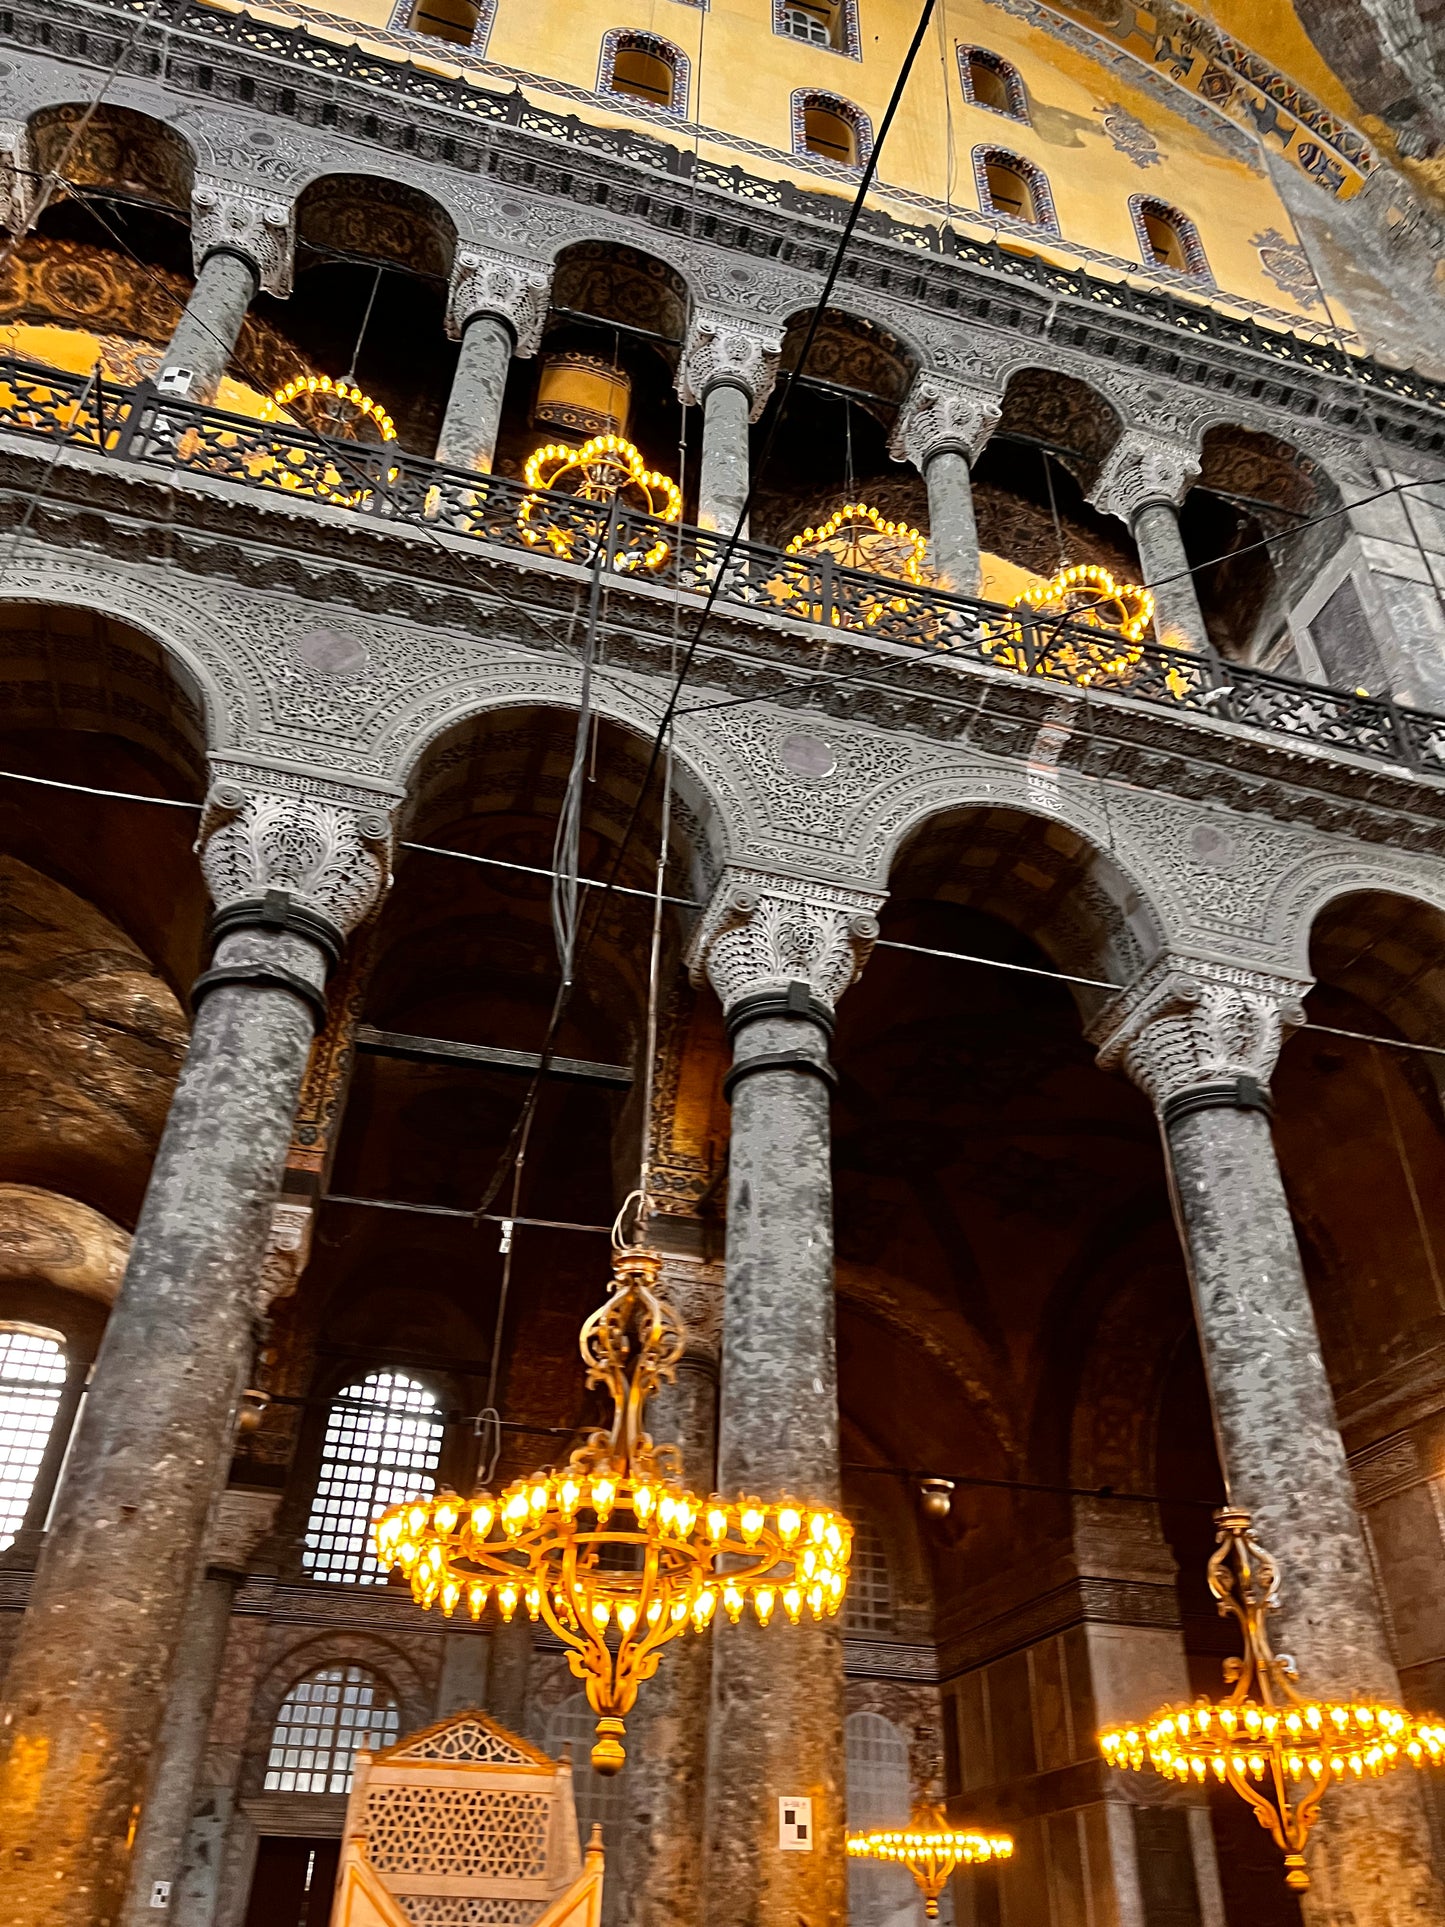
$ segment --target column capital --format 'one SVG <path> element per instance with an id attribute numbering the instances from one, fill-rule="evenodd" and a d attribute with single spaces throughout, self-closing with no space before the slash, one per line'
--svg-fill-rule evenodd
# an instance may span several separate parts
<path id="1" fill-rule="evenodd" d="M 14 236 L 26 230 L 37 200 L 40 183 L 28 124 L 23 118 L 0 119 L 0 223 Z"/>
<path id="2" fill-rule="evenodd" d="M 295 203 L 268 193 L 251 182 L 242 183 L 207 174 L 196 175 L 191 200 L 193 258 L 198 275 L 209 255 L 220 251 L 242 255 L 255 269 L 261 290 L 283 299 L 292 293 L 295 243 Z"/>
<path id="3" fill-rule="evenodd" d="M 782 331 L 750 318 L 745 319 L 706 309 L 693 315 L 677 378 L 677 391 L 685 406 L 700 406 L 711 389 L 722 384 L 736 387 L 749 398 L 749 421 L 758 421 L 772 392 L 782 347 Z"/>
<path id="4" fill-rule="evenodd" d="M 1094 486 L 1087 498 L 1091 505 L 1131 526 L 1136 515 L 1147 505 L 1160 503 L 1177 508 L 1200 474 L 1200 451 L 1195 444 L 1129 427 L 1122 432 L 1104 462 Z"/>
<path id="5" fill-rule="evenodd" d="M 335 932 L 336 945 L 367 918 L 389 885 L 391 825 L 385 807 L 358 807 L 318 797 L 246 784 L 228 778 L 214 782 L 205 804 L 196 847 L 219 922 L 250 905 L 258 904 L 275 891 Z"/>
<path id="6" fill-rule="evenodd" d="M 711 1261 L 662 1250 L 659 1289 L 675 1309 L 686 1331 L 686 1354 L 716 1362 L 720 1354 L 722 1337 L 725 1267 L 721 1261 Z"/>
<path id="7" fill-rule="evenodd" d="M 731 868 L 721 878 L 695 932 L 689 958 L 693 981 L 710 980 L 728 1015 L 746 998 L 771 994 L 784 998 L 794 984 L 806 984 L 812 1002 L 830 1017 L 837 1001 L 861 973 L 878 935 L 877 911 L 883 896 L 805 880 Z"/>
<path id="8" fill-rule="evenodd" d="M 549 308 L 552 274 L 551 266 L 472 242 L 459 243 L 448 293 L 445 326 L 450 339 L 459 339 L 468 323 L 480 315 L 491 315 L 505 322 L 514 336 L 516 354 L 524 359 L 534 356 L 539 348 Z"/>
<path id="9" fill-rule="evenodd" d="M 972 466 L 1002 417 L 1002 396 L 994 391 L 970 385 L 947 375 L 926 371 L 918 374 L 908 394 L 890 442 L 890 451 L 897 460 L 910 462 L 922 472 L 936 455 L 946 452 L 960 453 Z"/>
<path id="10" fill-rule="evenodd" d="M 309 1259 L 314 1227 L 314 1209 L 310 1201 L 283 1197 L 274 1204 L 259 1279 L 258 1310 L 268 1312 L 277 1300 L 294 1292 Z"/>
<path id="11" fill-rule="evenodd" d="M 1192 1109 L 1214 1103 L 1268 1110 L 1268 1086 L 1286 1030 L 1304 1021 L 1302 1001 L 1310 982 L 1194 958 L 1165 955 L 1104 1009 L 1088 1030 L 1102 1067 L 1123 1069 L 1166 1117 L 1183 1100 Z"/>

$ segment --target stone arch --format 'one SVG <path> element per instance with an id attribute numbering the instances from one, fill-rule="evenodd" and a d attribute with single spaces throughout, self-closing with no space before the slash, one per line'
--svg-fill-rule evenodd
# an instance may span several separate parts
<path id="1" fill-rule="evenodd" d="M 867 872 L 875 887 L 888 888 L 902 862 L 925 846 L 925 871 L 943 882 L 954 857 L 949 840 L 982 832 L 1041 876 L 1031 902 L 1017 879 L 1009 886 L 1002 856 L 991 870 L 977 864 L 965 900 L 1012 923 L 1043 948 L 1059 969 L 1115 987 L 1129 983 L 1168 945 L 1172 926 L 1182 923 L 1164 881 L 1152 875 L 1146 852 L 1130 840 L 1122 850 L 1103 805 L 1065 794 L 1056 768 L 1050 782 L 1037 762 L 1032 773 L 998 771 L 899 785 L 866 829 Z M 1070 987 L 1086 1019 L 1097 1012 L 1111 991 L 1078 984 Z M 1057 758 L 1065 737 L 1044 727 L 1037 748 L 1039 760 Z M 1048 909 L 1055 904 L 1068 907 L 1052 917 Z M 1027 842 L 1035 856 L 1022 855 Z"/>
<path id="2" fill-rule="evenodd" d="M 155 117 L 124 106 L 67 101 L 37 108 L 27 124 L 36 166 L 41 173 L 53 171 L 78 188 L 97 188 L 134 200 L 170 208 L 189 218 L 196 154 L 191 141 L 175 127 Z"/>
<path id="3" fill-rule="evenodd" d="M 870 311 L 874 304 L 850 291 L 845 301 L 826 309 L 809 354 L 805 375 L 851 390 L 860 397 L 871 396 L 886 412 L 888 422 L 900 407 L 926 357 L 920 343 L 899 330 L 893 314 L 886 322 Z M 812 305 L 792 310 L 783 320 L 782 367 L 795 366 L 813 311 Z"/>
<path id="4" fill-rule="evenodd" d="M 1201 470 L 1196 485 L 1278 518 L 1284 527 L 1294 520 L 1315 516 L 1338 503 L 1338 491 L 1322 465 L 1290 440 L 1227 416 L 1210 422 L 1204 429 L 1201 446 Z"/>
<path id="5" fill-rule="evenodd" d="M 1072 472 L 1082 488 L 1091 487 L 1101 465 L 1124 427 L 1116 402 L 1102 388 L 1060 367 L 1032 357 L 1011 371 L 1003 393 L 1002 414 L 994 436 L 1015 436 L 1045 445 Z"/>
<path id="6" fill-rule="evenodd" d="M 459 691 L 445 706 L 438 704 L 407 742 L 394 774 L 409 792 L 403 820 L 414 824 L 430 807 L 426 786 L 444 780 L 445 772 L 470 759 L 467 742 L 487 733 L 501 714 L 508 711 L 544 711 L 575 718 L 575 674 L 570 670 L 563 674 L 544 673 L 478 700 L 476 690 Z M 688 841 L 691 894 L 699 904 L 705 901 L 724 866 L 734 857 L 737 828 L 750 816 L 734 774 L 709 755 L 700 735 L 680 727 L 675 749 L 673 820 Z M 651 747 L 655 718 L 625 700 L 615 687 L 594 686 L 593 705 L 598 716 L 635 740 L 645 755 Z"/>
<path id="7" fill-rule="evenodd" d="M 1282 968 L 1299 981 L 1308 982 L 1312 976 L 1311 947 L 1317 921 L 1332 904 L 1353 897 L 1397 900 L 1412 906 L 1423 917 L 1445 918 L 1445 872 L 1423 855 L 1403 862 L 1389 852 L 1355 848 L 1346 850 L 1326 849 L 1290 867 L 1277 884 L 1266 910 L 1265 923 L 1273 953 L 1280 958 Z"/>
<path id="8" fill-rule="evenodd" d="M 261 1791 L 276 1718 L 289 1692 L 309 1674 L 329 1666 L 358 1665 L 373 1673 L 394 1695 L 399 1706 L 402 1736 L 428 1723 L 434 1700 L 434 1681 L 423 1674 L 411 1655 L 398 1643 L 377 1634 L 358 1630 L 306 1636 L 288 1644 L 275 1656 L 255 1688 L 244 1747 L 241 1790 L 252 1796 Z"/>
<path id="9" fill-rule="evenodd" d="M 688 277 L 659 250 L 653 250 L 651 236 L 646 250 L 612 239 L 579 239 L 563 243 L 555 255 L 551 296 L 553 308 L 569 309 L 601 319 L 629 323 L 680 345 L 684 341 L 692 291 Z"/>
<path id="10" fill-rule="evenodd" d="M 146 617 L 149 601 L 135 612 L 121 606 L 105 607 L 97 582 L 81 568 L 70 581 L 50 574 L 42 593 L 15 582 L 0 589 L 0 635 L 4 640 L 9 686 L 4 727 L 105 728 L 151 751 L 194 784 L 204 786 L 207 754 L 226 740 L 230 710 L 219 679 L 203 655 L 201 625 L 186 639 Z M 111 603 L 120 605 L 132 598 L 118 584 Z"/>
<path id="11" fill-rule="evenodd" d="M 24 1285 L 76 1295 L 109 1308 L 118 1292 L 130 1248 L 130 1235 L 102 1213 L 72 1197 L 31 1185 L 0 1182 L 0 1291 L 9 1292 Z"/>
<path id="12" fill-rule="evenodd" d="M 366 172 L 333 171 L 312 176 L 298 194 L 295 205 L 298 244 L 356 261 L 392 266 L 441 283 L 449 280 L 454 264 L 458 236 L 457 223 L 442 202 L 398 174 L 389 176 L 369 168 Z"/>

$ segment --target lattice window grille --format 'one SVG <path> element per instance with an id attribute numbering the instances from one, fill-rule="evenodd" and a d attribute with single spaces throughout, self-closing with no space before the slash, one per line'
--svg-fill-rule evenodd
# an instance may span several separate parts
<path id="1" fill-rule="evenodd" d="M 406 1760 L 419 1762 L 512 1765 L 535 1762 L 513 1743 L 478 1723 L 462 1722 L 448 1725 L 440 1732 L 408 1744 L 402 1757 Z"/>
<path id="2" fill-rule="evenodd" d="M 24 1524 L 61 1401 L 67 1375 L 66 1359 L 60 1342 L 41 1333 L 12 1327 L 0 1330 L 0 1550 L 10 1545 Z"/>
<path id="3" fill-rule="evenodd" d="M 548 1904 L 545 1900 L 526 1900 L 492 1896 L 462 1896 L 408 1895 L 398 1899 L 398 1905 L 416 1927 L 527 1927 L 540 1916 Z"/>
<path id="4" fill-rule="evenodd" d="M 399 1711 L 395 1701 L 375 1675 L 358 1665 L 345 1665 L 321 1669 L 298 1682 L 287 1695 L 275 1721 L 264 1783 L 265 1791 L 345 1795 L 351 1788 L 356 1753 L 364 1748 L 375 1750 L 395 1742 L 399 1732 Z"/>
<path id="5" fill-rule="evenodd" d="M 541 1879 L 546 1877 L 548 1833 L 553 1802 L 551 1792 L 374 1784 L 367 1788 L 363 1828 L 368 1842 L 368 1858 L 379 1873 L 412 1876 L 442 1875 L 492 1881 Z"/>
<path id="6" fill-rule="evenodd" d="M 380 1372 L 342 1390 L 328 1416 L 320 1473 L 305 1536 L 301 1563 L 311 1577 L 333 1583 L 385 1584 L 387 1576 L 376 1562 L 370 1543 L 370 1524 L 390 1503 L 434 1490 L 445 1425 L 432 1392 L 402 1373 Z"/>
<path id="7" fill-rule="evenodd" d="M 885 1544 L 874 1521 L 864 1513 L 856 1519 L 845 1600 L 844 1625 L 847 1634 L 885 1633 L 894 1630 L 894 1613 L 891 1578 Z"/>

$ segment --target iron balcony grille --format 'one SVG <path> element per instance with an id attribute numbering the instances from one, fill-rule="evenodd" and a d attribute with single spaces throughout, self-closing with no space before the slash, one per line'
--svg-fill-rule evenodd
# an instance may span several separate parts
<path id="1" fill-rule="evenodd" d="M 891 646 L 1093 691 L 1110 691 L 1169 710 L 1190 711 L 1435 777 L 1445 776 L 1445 716 L 1397 705 L 1387 698 L 1333 689 L 1148 641 L 1136 642 L 1071 622 L 840 566 L 827 557 L 792 557 L 756 543 L 738 542 L 729 556 L 725 536 L 527 485 L 509 478 L 448 467 L 396 448 L 332 439 L 285 423 L 244 417 L 158 393 L 149 381 L 132 388 L 0 355 L 0 430 L 166 472 L 178 471 L 527 555 L 557 559 L 704 598 L 715 586 L 718 604 Z"/>

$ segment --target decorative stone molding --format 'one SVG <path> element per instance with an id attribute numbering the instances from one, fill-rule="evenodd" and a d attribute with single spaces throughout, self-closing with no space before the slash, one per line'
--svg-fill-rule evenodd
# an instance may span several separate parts
<path id="1" fill-rule="evenodd" d="M 1111 1003 L 1088 1030 L 1102 1067 L 1123 1069 L 1160 1110 L 1188 1090 L 1246 1080 L 1264 1090 L 1272 1073 L 1286 1029 L 1305 1021 L 1301 1001 L 1310 983 L 1196 959 L 1163 956 L 1137 982 Z"/>
<path id="2" fill-rule="evenodd" d="M 197 273 L 210 253 L 221 251 L 240 253 L 255 266 L 261 289 L 277 298 L 288 298 L 293 288 L 295 237 L 295 207 L 292 201 L 267 194 L 253 183 L 238 183 L 203 174 L 197 176 L 192 193 L 192 249 Z"/>
<path id="3" fill-rule="evenodd" d="M 757 422 L 765 408 L 775 382 L 782 345 L 782 333 L 755 320 L 746 320 L 712 311 L 701 311 L 694 316 L 677 376 L 677 391 L 686 406 L 700 406 L 711 389 L 724 383 L 741 389 L 750 400 L 750 421 Z"/>
<path id="4" fill-rule="evenodd" d="M 923 373 L 914 380 L 889 445 L 895 459 L 912 463 L 922 473 L 935 456 L 946 451 L 960 453 L 972 466 L 1002 417 L 1002 395 L 934 373 Z"/>
<path id="5" fill-rule="evenodd" d="M 40 184 L 35 165 L 35 157 L 27 123 L 23 119 L 0 120 L 0 223 L 13 235 L 24 232 L 32 215 L 38 197 Z"/>
<path id="6" fill-rule="evenodd" d="M 258 1309 L 265 1313 L 280 1298 L 294 1292 L 309 1259 L 314 1223 L 314 1210 L 310 1204 L 283 1198 L 274 1205 L 261 1271 Z"/>
<path id="7" fill-rule="evenodd" d="M 451 339 L 459 339 L 469 321 L 483 313 L 505 320 L 514 335 L 518 357 L 533 357 L 539 348 L 550 301 L 551 271 L 540 263 L 471 243 L 459 244 L 448 294 L 446 329 Z"/>
<path id="8" fill-rule="evenodd" d="M 1200 453 L 1197 446 L 1126 427 L 1105 460 L 1088 499 L 1093 506 L 1131 526 L 1137 513 L 1147 505 L 1161 502 L 1177 508 L 1200 473 Z"/>
<path id="9" fill-rule="evenodd" d="M 707 1261 L 663 1251 L 659 1281 L 661 1292 L 675 1309 L 686 1331 L 686 1354 L 716 1360 L 721 1350 L 725 1267 L 721 1261 Z"/>
<path id="10" fill-rule="evenodd" d="M 707 975 L 727 1011 L 742 998 L 806 982 L 815 1000 L 830 1009 L 860 975 L 878 935 L 877 909 L 882 897 L 791 878 L 734 870 L 725 874 L 704 913 L 693 940 L 690 965 L 695 982 Z"/>
<path id="11" fill-rule="evenodd" d="M 390 822 L 383 809 L 354 809 L 302 795 L 247 788 L 227 780 L 215 783 L 207 799 L 196 847 L 216 909 L 257 897 L 270 890 L 282 890 L 348 935 L 371 913 L 389 883 Z"/>

